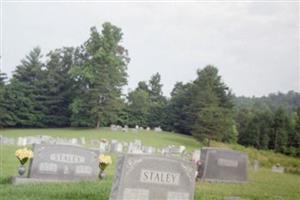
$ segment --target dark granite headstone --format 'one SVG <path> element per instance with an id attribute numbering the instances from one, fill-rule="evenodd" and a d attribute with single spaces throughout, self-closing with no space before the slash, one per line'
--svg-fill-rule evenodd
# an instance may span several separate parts
<path id="1" fill-rule="evenodd" d="M 199 175 L 202 180 L 207 181 L 233 182 L 247 182 L 247 166 L 248 158 L 247 154 L 242 153 L 235 151 L 225 149 L 211 148 L 201 148 L 201 156 L 200 158 L 202 165 L 199 169 Z"/>
<path id="2" fill-rule="evenodd" d="M 120 157 L 116 167 L 116 172 L 110 196 L 110 200 L 194 200 L 195 169 L 194 165 L 190 162 L 180 160 L 172 158 L 144 155 L 136 155 L 128 154 Z"/>

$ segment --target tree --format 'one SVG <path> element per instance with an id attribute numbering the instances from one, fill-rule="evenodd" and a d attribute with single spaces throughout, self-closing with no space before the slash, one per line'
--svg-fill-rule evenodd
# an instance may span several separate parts
<path id="1" fill-rule="evenodd" d="M 3 105 L 4 97 L 5 83 L 6 77 L 7 79 L 6 74 L 2 73 L 1 72 L 0 70 L 0 127 L 2 127 L 6 125 L 4 118 L 5 120 L 5 115 L 7 115 L 7 111 L 4 108 L 4 103 Z"/>
<path id="2" fill-rule="evenodd" d="M 272 131 L 271 138 L 271 143 L 269 144 L 271 149 L 274 149 L 275 151 L 282 152 L 284 151 L 288 141 L 288 131 L 287 133 L 289 123 L 288 120 L 289 120 L 287 114 L 284 109 L 280 107 L 281 108 L 278 108 L 274 114 L 273 133 Z"/>
<path id="3" fill-rule="evenodd" d="M 45 107 L 47 108 L 45 112 L 45 116 L 43 119 L 43 123 L 51 127 L 64 127 L 70 125 L 70 114 L 69 107 L 73 97 L 73 82 L 69 74 L 70 69 L 76 62 L 77 56 L 75 48 L 63 48 L 61 49 L 57 49 L 48 53 L 47 57 L 49 58 L 46 64 L 46 71 L 45 80 L 47 89 L 45 94 L 47 97 L 44 102 Z"/>
<path id="4" fill-rule="evenodd" d="M 192 91 L 193 97 L 192 95 L 191 100 L 190 113 L 194 120 L 192 129 L 192 133 L 198 140 L 203 141 L 204 138 L 208 139 L 208 145 L 212 139 L 221 141 L 234 142 L 236 141 L 236 133 L 234 130 L 233 109 L 233 105 L 231 101 L 232 97 L 231 93 L 228 87 L 222 82 L 221 78 L 218 74 L 218 69 L 212 66 L 207 66 L 202 70 L 198 70 L 197 75 L 198 75 L 197 79 L 193 82 Z"/>
<path id="5" fill-rule="evenodd" d="M 167 120 L 167 130 L 185 134 L 191 134 L 191 129 L 193 125 L 193 118 L 192 120 L 189 110 L 190 112 L 191 96 L 193 95 L 191 90 L 192 86 L 192 84 L 190 83 L 184 84 L 181 82 L 179 82 L 175 84 L 174 88 L 171 93 L 171 98 L 168 104 L 166 109 L 167 117 L 166 122 Z"/>
<path id="6" fill-rule="evenodd" d="M 148 117 L 148 125 L 151 127 L 156 127 L 160 126 L 164 128 L 165 127 L 165 123 L 166 115 L 165 110 L 167 103 L 167 101 L 163 94 L 162 90 L 161 77 L 159 73 L 156 73 L 150 78 L 149 83 L 148 89 L 150 101 L 151 102 L 150 109 Z"/>
<path id="7" fill-rule="evenodd" d="M 45 84 L 44 80 L 45 74 L 42 69 L 44 64 L 40 61 L 42 57 L 40 48 L 36 47 L 21 61 L 21 65 L 17 66 L 17 68 L 9 84 L 5 90 L 4 95 L 4 99 L 3 106 L 7 112 L 7 116 L 6 120 L 9 125 L 17 126 L 22 127 L 43 127 L 42 118 L 43 120 L 45 109 L 43 103 L 45 99 Z"/>
<path id="8" fill-rule="evenodd" d="M 91 123 L 98 128 L 100 127 L 101 123 L 106 124 L 117 119 L 117 114 L 121 108 L 122 105 L 121 92 L 122 87 L 127 83 L 127 75 L 126 71 L 129 60 L 128 53 L 126 49 L 120 45 L 122 38 L 122 34 L 121 29 L 109 23 L 104 23 L 102 32 L 100 34 L 95 27 L 91 28 L 90 38 L 86 41 L 83 47 L 84 49 L 85 60 L 82 66 L 78 66 L 71 70 L 72 75 L 78 79 L 80 79 L 82 84 L 81 89 L 83 90 L 81 95 L 79 97 L 75 98 L 71 106 L 73 112 L 72 119 L 77 118 L 79 111 L 83 111 L 88 112 L 89 117 L 92 121 Z"/>
<path id="9" fill-rule="evenodd" d="M 132 126 L 138 125 L 143 127 L 147 127 L 148 126 L 147 122 L 149 113 L 150 105 L 149 93 L 142 89 L 138 88 L 128 94 L 128 120 L 128 125 Z"/>

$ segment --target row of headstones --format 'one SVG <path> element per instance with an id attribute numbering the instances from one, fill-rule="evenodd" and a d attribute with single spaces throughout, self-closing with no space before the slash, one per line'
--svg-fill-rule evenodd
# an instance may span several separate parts
<path id="1" fill-rule="evenodd" d="M 115 125 L 113 123 L 110 127 L 111 131 L 116 131 L 129 132 L 130 129 L 133 132 L 144 131 L 142 130 L 150 131 L 151 129 L 150 127 L 146 127 L 146 128 L 138 126 L 137 124 L 135 127 L 136 128 L 130 128 L 126 125 L 123 127 L 119 125 Z M 163 130 L 159 127 L 155 127 L 153 130 L 156 132 L 160 132 Z"/>
<path id="2" fill-rule="evenodd" d="M 53 137 L 45 135 L 31 136 L 18 137 L 17 139 L 3 136 L 0 135 L 0 144 L 10 145 L 25 146 L 35 144 L 50 144 L 75 145 L 79 146 L 87 144 L 84 137 L 78 138 L 69 138 Z"/>
<path id="3" fill-rule="evenodd" d="M 152 200 L 156 199 L 165 200 L 194 200 L 194 190 L 196 174 L 202 173 L 201 179 L 211 181 L 209 180 L 224 181 L 243 182 L 247 180 L 247 155 L 239 152 L 219 149 L 205 148 L 201 150 L 200 160 L 204 163 L 198 170 L 193 162 L 175 158 L 150 155 L 132 154 L 125 154 L 120 157 L 116 165 L 116 171 L 110 196 L 110 200 L 139 200 L 143 199 Z M 49 145 L 42 144 L 33 146 L 34 156 L 31 162 L 28 177 L 24 178 L 16 177 L 13 180 L 15 184 L 36 182 L 90 180 L 96 179 L 99 172 L 97 156 L 99 152 L 88 149 L 75 146 L 65 145 Z"/>
<path id="4" fill-rule="evenodd" d="M 87 144 L 84 137 L 78 138 L 69 138 L 53 137 L 45 135 L 40 135 L 42 136 L 32 136 L 18 137 L 17 141 L 17 145 L 19 146 L 23 146 L 35 144 L 53 144 L 70 145 L 77 145 L 79 146 Z"/>
<path id="5" fill-rule="evenodd" d="M 141 154 L 154 154 L 159 153 L 163 155 L 181 155 L 185 152 L 186 148 L 185 146 L 180 146 L 170 145 L 164 148 L 160 149 L 151 146 L 147 146 L 143 145 L 141 140 L 137 140 L 137 139 L 132 142 L 126 143 L 128 142 L 120 142 L 116 140 L 111 140 L 109 143 L 109 141 L 105 139 L 99 140 L 95 140 L 95 139 L 90 141 L 93 146 L 99 146 L 99 150 L 101 153 L 105 153 L 109 152 L 114 153 L 120 153 Z"/>

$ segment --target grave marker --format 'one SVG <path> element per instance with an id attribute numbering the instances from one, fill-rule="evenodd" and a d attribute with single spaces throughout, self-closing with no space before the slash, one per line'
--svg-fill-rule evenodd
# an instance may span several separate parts
<path id="1" fill-rule="evenodd" d="M 180 160 L 172 158 L 144 155 L 132 155 L 128 154 L 121 157 L 117 164 L 115 176 L 110 196 L 110 200 L 194 200 L 195 171 L 194 165 L 190 162 Z"/>
<path id="2" fill-rule="evenodd" d="M 247 166 L 248 158 L 247 154 L 242 153 L 235 151 L 225 149 L 213 148 L 201 148 L 201 155 L 200 159 L 201 163 L 203 163 L 198 172 L 202 180 L 208 181 L 231 182 L 247 182 Z"/>
<path id="3" fill-rule="evenodd" d="M 33 147 L 33 153 L 34 157 L 30 163 L 28 177 L 24 178 L 20 177 L 16 177 L 12 180 L 14 184 L 30 183 L 41 182 L 56 182 L 67 181 L 90 180 L 96 180 L 99 171 L 98 164 L 98 157 L 99 153 L 98 151 L 94 151 L 77 146 L 65 145 L 56 145 L 34 144 Z"/>

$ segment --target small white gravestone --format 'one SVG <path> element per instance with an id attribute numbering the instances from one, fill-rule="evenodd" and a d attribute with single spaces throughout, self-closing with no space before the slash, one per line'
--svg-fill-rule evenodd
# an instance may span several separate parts
<path id="1" fill-rule="evenodd" d="M 277 165 L 272 166 L 272 172 L 277 173 L 284 173 L 284 167 L 280 166 L 280 164 L 275 164 Z"/>
<path id="2" fill-rule="evenodd" d="M 83 145 L 87 144 L 86 143 L 85 137 L 81 137 L 80 139 L 80 143 Z"/>
<path id="3" fill-rule="evenodd" d="M 149 154 L 150 155 L 155 153 L 156 149 L 154 147 L 150 146 L 143 146 L 143 153 L 145 154 Z"/>
<path id="4" fill-rule="evenodd" d="M 192 160 L 195 164 L 196 163 L 200 160 L 201 153 L 201 150 L 194 150 L 192 154 Z"/>
<path id="5" fill-rule="evenodd" d="M 259 170 L 259 161 L 258 160 L 254 160 L 253 163 L 253 171 L 256 172 Z"/>
<path id="6" fill-rule="evenodd" d="M 156 132 L 161 132 L 163 130 L 159 127 L 155 127 L 154 130 Z"/>
<path id="7" fill-rule="evenodd" d="M 150 127 L 147 127 L 146 130 L 149 131 L 151 130 Z"/>
<path id="8" fill-rule="evenodd" d="M 111 152 L 116 153 L 122 153 L 123 151 L 123 147 L 122 143 L 116 142 L 114 143 L 112 143 L 111 146 Z"/>

